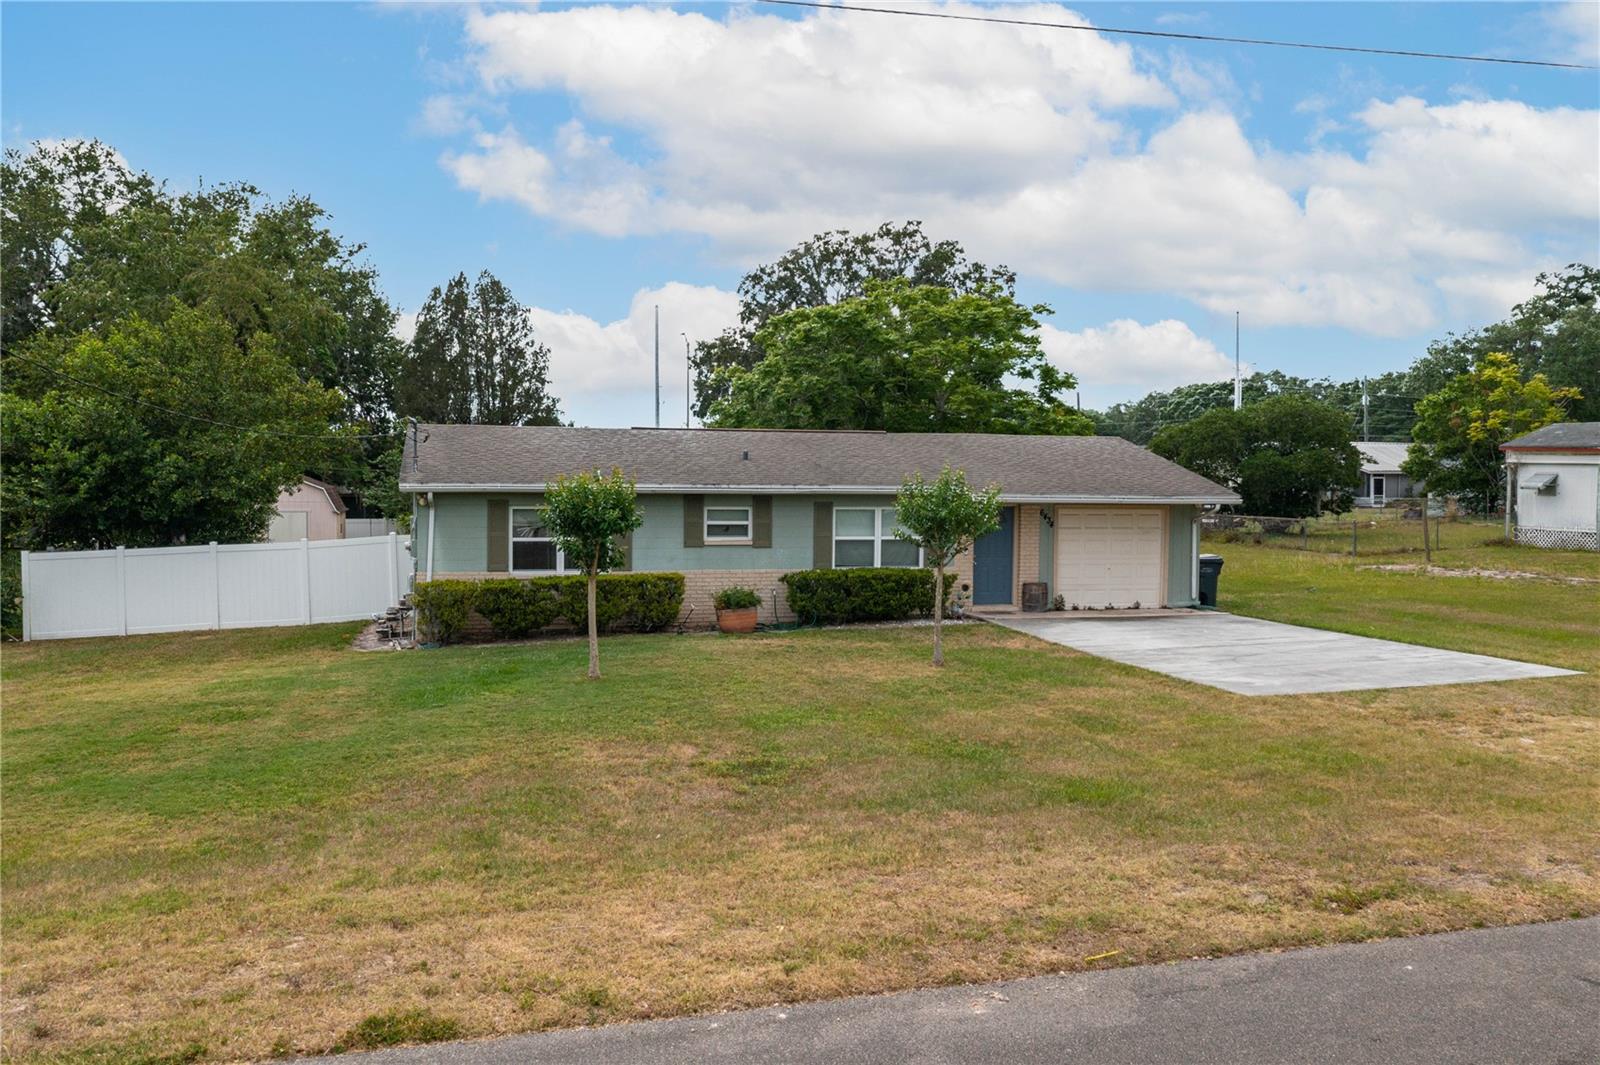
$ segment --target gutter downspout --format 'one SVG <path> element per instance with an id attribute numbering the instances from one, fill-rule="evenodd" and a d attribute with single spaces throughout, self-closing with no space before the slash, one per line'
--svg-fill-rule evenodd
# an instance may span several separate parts
<path id="1" fill-rule="evenodd" d="M 1198 511 L 1191 522 L 1192 549 L 1191 554 L 1191 600 L 1193 604 L 1199 605 L 1199 586 L 1198 565 L 1200 534 L 1200 520 Z"/>
<path id="2" fill-rule="evenodd" d="M 429 582 L 433 579 L 435 546 L 435 520 L 436 508 L 434 495 L 431 491 L 427 493 L 428 521 L 426 573 L 426 578 Z"/>

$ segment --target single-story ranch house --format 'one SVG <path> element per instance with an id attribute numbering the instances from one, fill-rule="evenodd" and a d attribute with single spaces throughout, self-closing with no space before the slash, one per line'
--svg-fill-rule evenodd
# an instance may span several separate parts
<path id="1" fill-rule="evenodd" d="M 1554 423 L 1501 445 L 1507 466 L 1508 515 L 1515 514 L 1515 540 L 1540 547 L 1600 550 L 1600 451 L 1600 422 Z"/>
<path id="2" fill-rule="evenodd" d="M 540 494 L 558 475 L 617 468 L 636 481 L 644 521 L 626 544 L 627 569 L 675 572 L 686 575 L 684 614 L 696 624 L 712 624 L 711 596 L 730 584 L 752 587 L 763 596 L 762 616 L 790 617 L 779 578 L 786 572 L 816 568 L 919 565 L 918 547 L 895 538 L 894 494 L 913 472 L 934 477 L 944 464 L 964 471 L 972 485 L 1002 488 L 1003 524 L 954 564 L 976 608 L 1020 609 L 1024 582 L 1046 583 L 1046 596 L 1088 608 L 1196 605 L 1199 508 L 1239 502 L 1231 492 L 1122 438 L 842 431 L 623 429 L 430 424 L 408 435 L 400 486 L 413 500 L 413 542 L 418 580 L 538 575 L 573 571 L 540 524 Z"/>
<path id="3" fill-rule="evenodd" d="M 1408 455 L 1409 443 L 1375 442 L 1362 441 L 1355 443 L 1361 454 L 1361 480 L 1355 491 L 1354 506 L 1383 508 L 1390 500 L 1409 499 L 1421 495 L 1425 489 L 1419 484 L 1415 484 L 1400 468 Z"/>

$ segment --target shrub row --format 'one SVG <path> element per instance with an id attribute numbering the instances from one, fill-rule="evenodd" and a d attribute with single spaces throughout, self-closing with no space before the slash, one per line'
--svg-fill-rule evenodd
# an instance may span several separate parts
<path id="1" fill-rule="evenodd" d="M 499 639 L 525 638 L 561 620 L 581 629 L 587 625 L 586 579 L 581 576 L 554 576 L 525 579 L 505 578 L 480 581 L 438 580 L 419 584 L 414 595 L 419 630 L 429 642 L 450 643 L 461 639 L 473 610 L 484 618 Z M 684 577 L 674 573 L 602 574 L 597 581 L 596 620 L 601 631 L 625 630 L 646 632 L 662 629 L 677 617 L 684 597 Z"/>
<path id="2" fill-rule="evenodd" d="M 799 619 L 805 622 L 827 624 L 890 620 L 931 616 L 935 573 L 928 568 L 848 568 L 791 572 L 780 577 L 787 588 L 789 605 Z M 947 605 L 956 576 L 947 572 L 945 579 L 944 600 Z"/>

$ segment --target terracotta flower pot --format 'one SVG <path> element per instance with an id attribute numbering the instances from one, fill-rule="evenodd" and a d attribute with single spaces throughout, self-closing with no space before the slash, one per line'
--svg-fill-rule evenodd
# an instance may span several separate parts
<path id="1" fill-rule="evenodd" d="M 750 633 L 756 631 L 758 616 L 758 607 L 727 609 L 719 610 L 717 615 L 719 630 L 724 633 Z"/>

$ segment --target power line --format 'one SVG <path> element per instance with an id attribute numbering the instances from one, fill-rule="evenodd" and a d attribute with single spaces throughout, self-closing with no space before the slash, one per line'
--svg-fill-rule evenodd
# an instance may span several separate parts
<path id="1" fill-rule="evenodd" d="M 392 438 L 390 434 L 363 434 L 329 433 L 307 434 L 288 433 L 223 421 L 174 409 L 88 381 L 27 355 L 9 351 L 5 357 L 19 359 L 46 371 L 58 377 L 101 392 L 114 398 L 148 407 L 169 415 L 245 433 L 287 439 L 310 440 L 338 440 L 345 441 Z"/>
<path id="2" fill-rule="evenodd" d="M 758 0 L 765 4 L 825 10 L 846 11 L 1065 30 L 1182 40 L 1329 51 L 1414 58 L 1567 69 L 1592 70 L 1598 68 L 1588 64 L 1456 54 L 1306 42 L 1299 42 L 1089 25 L 908 9 L 894 9 L 825 2 L 825 0 Z"/>

